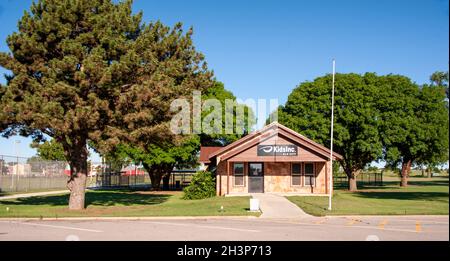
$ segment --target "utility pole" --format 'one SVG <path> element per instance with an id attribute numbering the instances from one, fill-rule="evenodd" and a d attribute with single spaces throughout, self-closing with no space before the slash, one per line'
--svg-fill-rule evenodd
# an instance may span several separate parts
<path id="1" fill-rule="evenodd" d="M 333 67 L 332 80 L 332 93 L 331 114 L 331 131 L 330 136 L 331 134 L 330 141 L 330 167 L 331 171 L 330 169 L 329 187 L 329 195 L 328 210 L 332 211 L 332 191 L 333 185 L 332 187 L 333 179 L 333 136 L 334 116 L 334 94 L 335 74 L 335 60 L 333 59 L 332 63 Z"/>
<path id="2" fill-rule="evenodd" d="M 20 142 L 20 140 L 14 140 L 14 148 L 16 159 L 15 171 L 15 175 L 14 174 L 14 172 L 12 173 L 11 174 L 11 189 L 14 189 L 15 184 L 14 180 L 16 175 L 17 181 L 18 184 L 19 178 L 18 180 L 19 172 L 18 174 L 19 168 L 19 160 L 17 144 L 21 143 Z"/>

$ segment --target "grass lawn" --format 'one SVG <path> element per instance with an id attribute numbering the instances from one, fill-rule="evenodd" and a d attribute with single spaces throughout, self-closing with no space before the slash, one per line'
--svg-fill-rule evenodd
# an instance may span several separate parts
<path id="1" fill-rule="evenodd" d="M 87 217 L 100 216 L 104 217 L 125 216 L 135 217 L 142 216 L 215 216 L 260 215 L 257 213 L 248 212 L 249 202 L 249 197 L 216 197 L 200 200 L 181 200 L 182 192 L 162 192 L 110 190 L 108 191 L 86 191 L 86 209 L 79 211 L 67 210 L 69 194 L 59 195 L 53 195 L 14 199 L 8 200 L 0 200 L 0 217 Z M 224 206 L 224 212 L 220 211 L 221 206 Z"/>
<path id="2" fill-rule="evenodd" d="M 428 179 L 422 178 L 412 179 L 411 177 L 408 188 L 399 188 L 399 181 L 394 181 L 384 182 L 384 185 L 380 187 L 366 187 L 360 188 L 358 192 L 351 192 L 347 191 L 343 188 L 335 188 L 334 194 L 332 200 L 332 211 L 327 211 L 328 203 L 328 197 L 320 197 L 292 196 L 287 198 L 296 204 L 309 214 L 317 216 L 332 215 L 449 215 L 449 182 L 448 178 L 436 178 Z"/>

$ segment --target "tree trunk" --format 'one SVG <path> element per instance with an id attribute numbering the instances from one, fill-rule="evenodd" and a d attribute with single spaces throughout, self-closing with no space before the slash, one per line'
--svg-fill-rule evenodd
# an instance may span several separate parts
<path id="1" fill-rule="evenodd" d="M 160 190 L 160 184 L 162 176 L 159 170 L 153 166 L 143 163 L 144 170 L 145 169 L 148 173 L 150 178 L 151 184 L 151 190 Z"/>
<path id="2" fill-rule="evenodd" d="M 427 176 L 428 178 L 432 178 L 432 170 L 430 166 L 428 169 L 427 167 Z"/>
<path id="3" fill-rule="evenodd" d="M 163 190 L 169 190 L 169 186 L 171 174 L 173 170 L 174 166 L 175 165 L 169 164 L 164 168 L 163 181 Z"/>
<path id="4" fill-rule="evenodd" d="M 69 207 L 70 210 L 81 210 L 85 208 L 85 193 L 86 183 L 88 171 L 88 167 L 87 163 L 88 153 L 86 146 L 86 142 L 81 141 L 76 144 L 74 144 L 75 148 L 71 151 L 70 156 L 70 160 L 69 164 L 71 169 L 71 174 L 67 184 L 68 189 L 70 190 Z"/>
<path id="5" fill-rule="evenodd" d="M 160 189 L 160 186 L 162 177 L 161 173 L 158 171 L 154 171 L 154 173 L 150 176 L 152 188 L 150 189 L 157 191 L 161 190 Z"/>
<path id="6" fill-rule="evenodd" d="M 358 190 L 357 187 L 357 180 L 355 176 L 351 177 L 349 177 L 348 181 L 348 185 L 349 191 L 353 191 L 353 192 Z"/>
<path id="7" fill-rule="evenodd" d="M 358 190 L 357 187 L 357 179 L 356 179 L 359 173 L 359 171 L 347 170 L 345 170 L 346 174 L 348 178 L 348 190 L 353 192 Z"/>
<path id="8" fill-rule="evenodd" d="M 170 180 L 170 175 L 171 175 L 169 172 L 167 175 L 166 173 L 163 177 L 163 190 L 169 190 Z"/>
<path id="9" fill-rule="evenodd" d="M 159 191 L 160 189 L 161 183 L 161 179 L 163 182 L 163 187 L 164 191 L 169 189 L 170 176 L 171 172 L 173 169 L 173 165 L 157 165 L 151 166 L 147 164 L 143 163 L 143 166 L 149 174 L 149 175 L 151 182 L 151 189 L 154 190 Z"/>
<path id="10" fill-rule="evenodd" d="M 408 179 L 412 161 L 410 160 L 405 160 L 402 162 L 401 177 L 401 181 L 400 186 L 403 187 L 407 187 L 408 185 Z"/>

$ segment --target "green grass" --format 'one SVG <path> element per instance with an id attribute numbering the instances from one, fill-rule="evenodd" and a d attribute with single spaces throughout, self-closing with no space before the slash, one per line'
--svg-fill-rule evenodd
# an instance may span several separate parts
<path id="1" fill-rule="evenodd" d="M 287 198 L 296 204 L 309 214 L 317 216 L 332 215 L 449 215 L 449 183 L 448 178 L 433 178 L 431 179 L 412 179 L 407 188 L 401 188 L 398 181 L 394 181 L 384 182 L 385 185 L 380 187 L 368 187 L 360 188 L 358 192 L 349 192 L 342 188 L 336 188 L 332 200 L 333 211 L 327 211 L 328 203 L 328 197 L 320 197 L 292 196 Z"/>
<path id="2" fill-rule="evenodd" d="M 0 200 L 0 217 L 96 217 L 100 216 L 105 217 L 111 217 L 120 216 L 124 217 L 161 216 L 228 216 L 259 215 L 254 213 L 248 212 L 249 201 L 249 197 L 216 197 L 200 200 L 185 200 L 181 199 L 182 193 L 178 192 L 157 193 L 133 191 L 90 191 L 86 192 L 86 209 L 79 211 L 68 210 L 68 194 L 43 196 L 16 199 L 12 200 Z M 224 211 L 220 211 L 221 206 L 224 206 Z"/>

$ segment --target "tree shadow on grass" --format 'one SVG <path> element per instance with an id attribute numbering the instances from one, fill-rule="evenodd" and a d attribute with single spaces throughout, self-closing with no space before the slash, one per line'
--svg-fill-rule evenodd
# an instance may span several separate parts
<path id="1" fill-rule="evenodd" d="M 448 179 L 444 180 L 445 179 L 440 179 L 438 180 L 417 181 L 409 181 L 408 183 L 409 185 L 420 186 L 449 186 L 449 181 Z"/>
<path id="2" fill-rule="evenodd" d="M 383 185 L 379 185 L 363 184 L 359 182 L 358 182 L 357 186 L 358 190 L 386 190 L 391 189 L 398 188 L 399 182 L 394 182 L 388 181 L 390 182 L 384 182 Z M 334 188 L 335 190 L 348 191 L 348 185 L 344 185 L 340 184 L 339 185 L 335 185 Z"/>
<path id="3" fill-rule="evenodd" d="M 385 192 L 353 192 L 356 197 L 376 199 L 384 199 L 389 200 L 387 199 L 404 200 L 418 200 L 431 201 L 448 202 L 449 197 L 449 193 L 445 192 L 411 192 L 405 191 L 389 192 L 383 191 Z"/>
<path id="4" fill-rule="evenodd" d="M 168 200 L 173 195 L 159 194 L 140 194 L 129 191 L 112 192 L 110 191 L 103 191 L 99 192 L 86 192 L 86 206 L 108 206 L 121 205 L 125 206 L 138 205 L 149 205 L 160 204 Z M 62 206 L 68 206 L 69 194 L 63 195 L 39 196 L 36 197 L 20 198 L 13 200 L 8 200 L 0 201 L 1 204 L 8 205 L 39 205 Z"/>
<path id="5" fill-rule="evenodd" d="M 377 185 L 369 184 L 358 181 L 358 190 L 380 190 L 397 189 L 401 189 L 403 188 L 399 186 L 400 184 L 400 180 L 398 181 L 384 181 L 382 185 Z M 449 180 L 447 179 L 438 179 L 436 180 L 428 180 L 410 181 L 409 180 L 408 185 L 413 186 L 449 186 Z M 338 183 L 340 184 L 335 184 L 334 189 L 337 190 L 348 190 L 348 185 L 346 184 Z"/>

